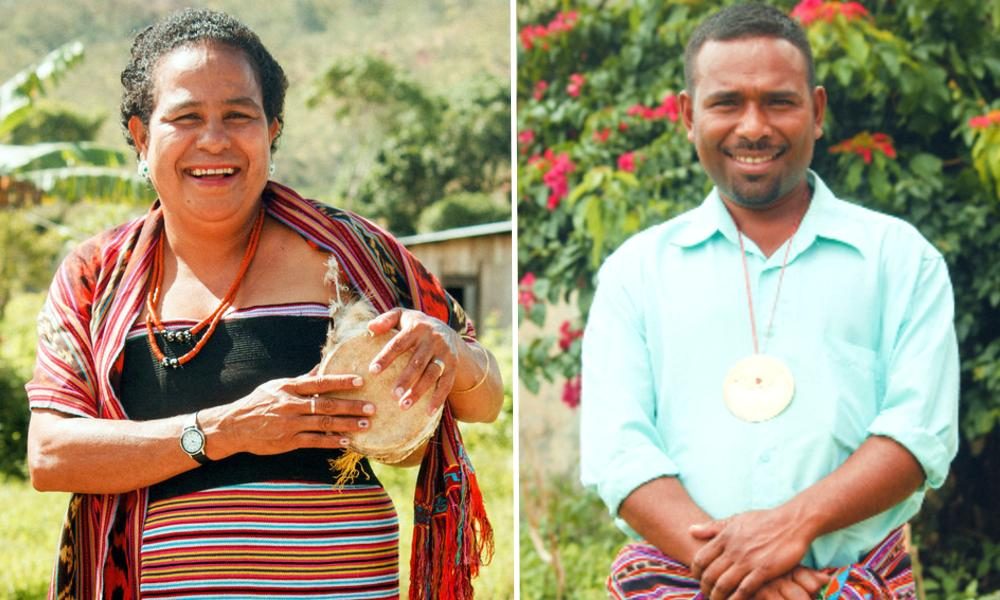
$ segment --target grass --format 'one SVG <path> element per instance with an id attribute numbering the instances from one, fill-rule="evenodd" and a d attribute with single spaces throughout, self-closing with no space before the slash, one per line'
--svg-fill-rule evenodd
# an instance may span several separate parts
<path id="1" fill-rule="evenodd" d="M 0 597 L 22 600 L 44 598 L 55 555 L 59 534 L 69 495 L 60 493 L 37 493 L 26 482 L 10 480 L 0 481 L 0 503 L 4 508 L 0 515 Z"/>

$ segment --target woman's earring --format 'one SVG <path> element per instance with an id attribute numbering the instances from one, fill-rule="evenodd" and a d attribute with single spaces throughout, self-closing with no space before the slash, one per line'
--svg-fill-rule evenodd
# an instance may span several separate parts
<path id="1" fill-rule="evenodd" d="M 269 177 L 273 177 L 275 173 L 276 169 L 276 167 L 275 163 L 272 159 L 269 163 L 268 171 Z"/>
<path id="2" fill-rule="evenodd" d="M 137 166 L 137 172 L 140 177 L 148 181 L 150 178 L 150 168 L 148 162 L 144 159 L 140 159 Z"/>

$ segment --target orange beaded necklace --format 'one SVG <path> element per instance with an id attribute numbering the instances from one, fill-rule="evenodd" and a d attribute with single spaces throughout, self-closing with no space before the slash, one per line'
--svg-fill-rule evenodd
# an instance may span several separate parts
<path id="1" fill-rule="evenodd" d="M 156 359 L 164 367 L 178 368 L 191 360 L 200 352 L 214 332 L 223 315 L 231 305 L 256 252 L 264 220 L 265 211 L 262 205 L 253 226 L 247 247 L 237 274 L 226 294 L 212 313 L 188 330 L 175 332 L 166 330 L 159 317 L 156 310 L 161 298 L 164 271 L 163 262 L 165 241 L 162 225 L 160 230 L 151 273 L 152 284 L 147 295 L 146 304 L 147 309 L 146 326 L 149 345 Z M 157 331 L 169 342 L 191 342 L 197 334 L 206 329 L 204 335 L 197 341 L 192 349 L 178 358 L 167 357 L 160 348 L 155 335 Z"/>

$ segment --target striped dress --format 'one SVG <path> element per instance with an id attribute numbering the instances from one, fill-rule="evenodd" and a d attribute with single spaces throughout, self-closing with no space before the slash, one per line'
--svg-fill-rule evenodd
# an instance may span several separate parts
<path id="1" fill-rule="evenodd" d="M 340 451 L 306 449 L 275 456 L 237 455 L 199 467 L 152 486 L 141 534 L 139 585 L 142 598 L 325 598 L 358 599 L 393 598 L 398 596 L 398 520 L 392 501 L 365 464 L 366 476 L 346 488 L 334 491 L 329 463 Z M 300 375 L 318 363 L 326 329 L 326 306 L 316 304 L 258 307 L 230 312 L 198 356 L 181 370 L 165 369 L 152 356 L 143 326 L 134 327 L 126 340 L 120 397 L 129 416 L 138 420 L 163 418 L 233 401 L 269 379 Z M 169 356 L 185 352 L 185 344 L 158 340 Z M 194 323 L 168 322 L 168 331 Z"/>

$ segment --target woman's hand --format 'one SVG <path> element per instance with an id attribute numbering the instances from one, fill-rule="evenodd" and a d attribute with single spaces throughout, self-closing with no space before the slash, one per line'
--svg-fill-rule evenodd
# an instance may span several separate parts
<path id="1" fill-rule="evenodd" d="M 199 414 L 199 422 L 206 435 L 206 453 L 213 461 L 238 452 L 248 452 L 260 455 L 278 454 L 301 448 L 340 448 L 348 445 L 349 439 L 344 434 L 368 429 L 375 411 L 375 405 L 366 401 L 337 398 L 337 391 L 359 389 L 363 384 L 363 379 L 356 374 L 322 375 L 309 374 L 293 378 L 272 380 L 264 383 L 247 396 L 228 404 L 201 410 Z"/>
<path id="2" fill-rule="evenodd" d="M 464 343 L 456 332 L 443 322 L 422 312 L 409 309 L 395 308 L 371 320 L 368 325 L 368 330 L 377 335 L 396 329 L 400 330 L 371 361 L 370 370 L 374 373 L 379 372 L 408 350 L 414 351 L 394 386 L 394 394 L 399 399 L 401 408 L 407 409 L 427 391 L 433 389 L 426 411 L 430 414 L 444 403 L 455 381 L 459 349 Z"/>

